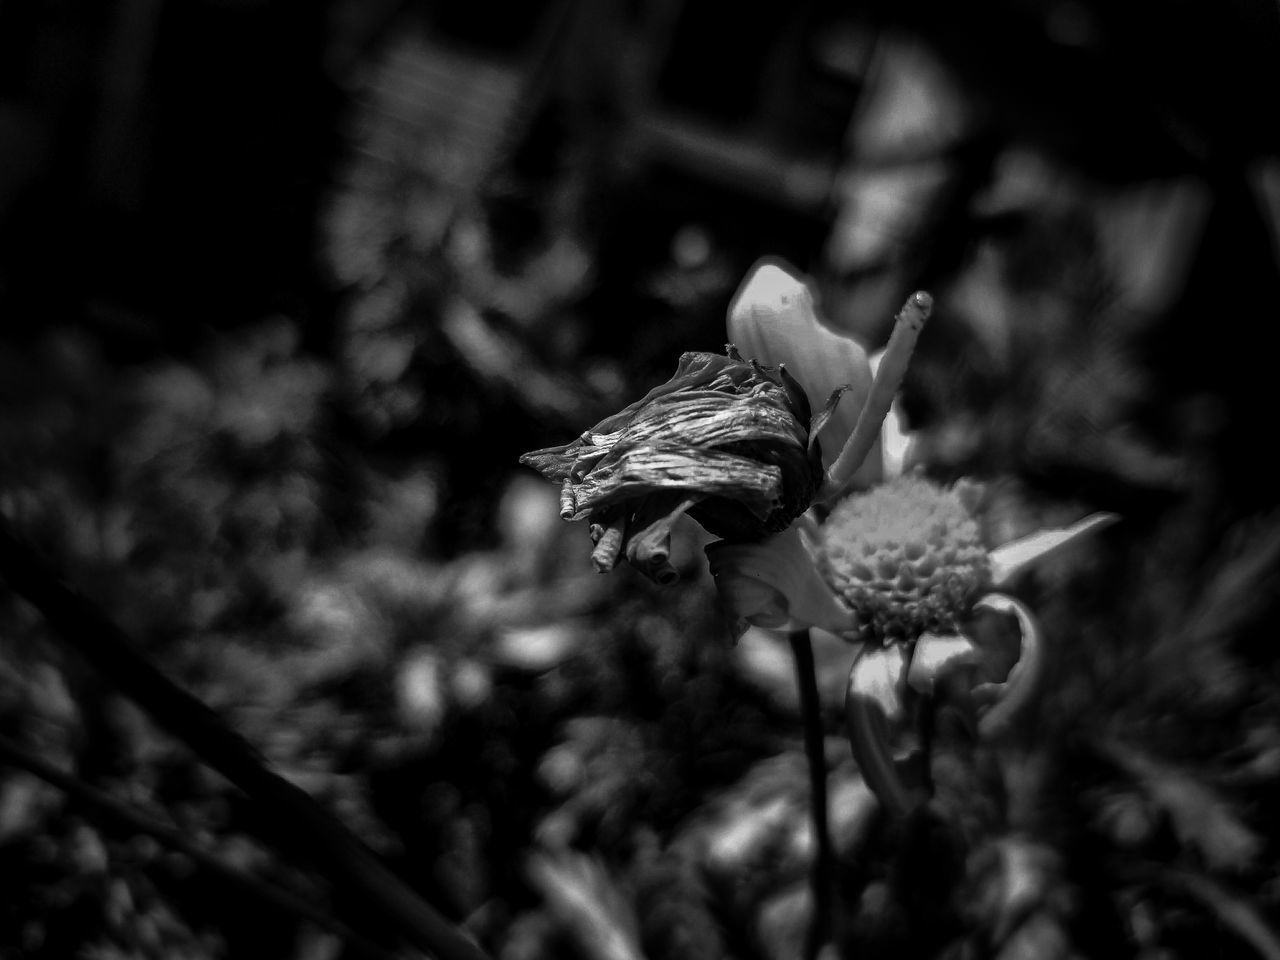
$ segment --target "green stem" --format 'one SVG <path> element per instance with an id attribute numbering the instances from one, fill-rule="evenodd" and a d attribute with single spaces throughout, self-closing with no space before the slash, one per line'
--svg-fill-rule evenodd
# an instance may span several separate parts
<path id="1" fill-rule="evenodd" d="M 278 847 L 307 857 L 325 872 L 335 887 L 362 901 L 369 912 L 411 944 L 443 960 L 486 960 L 486 955 L 467 934 L 428 905 L 378 858 L 356 835 L 305 792 L 269 768 L 264 758 L 205 704 L 174 684 L 138 653 L 131 638 L 94 605 L 64 584 L 35 552 L 17 539 L 0 519 L 0 574 L 14 591 L 36 607 L 59 637 L 164 727 L 253 800 L 266 827 L 262 838 Z"/>
<path id="2" fill-rule="evenodd" d="M 108 794 L 37 758 L 8 738 L 0 737 L 0 762 L 25 770 L 65 793 L 92 815 L 115 824 L 130 834 L 150 836 L 165 846 L 188 857 L 204 871 L 262 903 L 320 927 L 339 937 L 358 956 L 386 960 L 397 955 L 354 931 L 318 905 L 290 891 L 269 883 L 230 866 L 189 841 L 176 829 L 148 818 Z"/>
<path id="3" fill-rule="evenodd" d="M 811 874 L 813 911 L 804 951 L 805 960 L 816 960 L 828 936 L 831 920 L 831 897 L 834 874 L 834 858 L 829 830 L 827 776 L 824 729 L 810 633 L 806 628 L 789 632 L 789 639 L 794 657 L 806 754 L 810 780 L 810 803 L 815 849 L 815 856 Z"/>

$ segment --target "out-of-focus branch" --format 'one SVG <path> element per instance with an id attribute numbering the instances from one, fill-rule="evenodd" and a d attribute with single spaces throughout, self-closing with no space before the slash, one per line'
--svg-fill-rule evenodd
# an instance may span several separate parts
<path id="1" fill-rule="evenodd" d="M 36 757 L 8 738 L 0 737 L 0 763 L 23 769 L 64 792 L 96 818 L 112 822 L 130 833 L 150 836 L 165 846 L 190 858 L 203 870 L 261 902 L 323 928 L 341 939 L 360 957 L 390 959 L 398 956 L 356 932 L 319 906 L 292 892 L 235 869 L 189 841 L 177 830 L 143 815 L 102 791 Z"/>
<path id="2" fill-rule="evenodd" d="M 264 758 L 199 700 L 175 685 L 138 653 L 132 640 L 98 608 L 65 584 L 34 551 L 15 536 L 4 521 L 0 519 L 0 577 L 40 611 L 55 633 L 98 671 L 207 763 L 246 793 L 256 805 L 265 828 L 264 839 L 292 855 L 304 855 L 327 875 L 336 888 L 362 900 L 365 908 L 412 945 L 444 960 L 486 960 L 486 956 L 473 940 L 424 901 L 397 877 L 360 839 L 305 792 L 270 769 Z"/>
<path id="3" fill-rule="evenodd" d="M 1247 900 L 1234 894 L 1208 877 L 1187 871 L 1177 871 L 1167 878 L 1171 885 L 1180 887 L 1209 910 L 1225 928 L 1234 933 L 1253 948 L 1264 960 L 1280 960 L 1280 940 L 1261 915 Z"/>

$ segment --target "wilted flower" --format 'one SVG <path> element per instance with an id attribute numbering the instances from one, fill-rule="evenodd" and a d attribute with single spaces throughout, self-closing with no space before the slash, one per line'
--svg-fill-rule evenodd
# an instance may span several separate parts
<path id="1" fill-rule="evenodd" d="M 824 457 L 819 436 L 830 421 L 834 454 L 854 427 L 841 396 L 860 405 L 871 382 L 865 354 L 854 342 L 820 327 L 805 286 L 773 263 L 756 268 L 731 307 L 730 334 L 741 333 L 743 348 L 754 351 L 778 343 L 784 348 L 759 355 L 778 364 L 772 367 L 754 355 L 749 360 L 731 343 L 725 354 L 685 353 L 673 378 L 568 444 L 527 453 L 520 460 L 562 486 L 561 513 L 566 520 L 590 519 L 596 567 L 610 570 L 620 555 L 657 582 L 669 582 L 677 576 L 669 560 L 670 527 L 684 513 L 727 542 L 753 542 L 784 530 L 809 507 L 826 480 L 824 470 L 836 457 Z M 801 373 L 793 378 L 788 363 L 793 361 Z"/>
<path id="2" fill-rule="evenodd" d="M 725 356 L 708 353 L 684 353 L 674 377 L 620 412 L 604 420 L 570 444 L 527 453 L 520 460 L 562 485 L 561 516 L 571 520 L 590 518 L 596 567 L 608 571 L 624 549 L 630 563 L 660 583 L 676 578 L 668 557 L 670 530 L 677 517 L 687 513 L 714 534 L 735 540 L 754 539 L 785 528 L 811 501 L 823 474 L 805 393 L 782 367 L 767 367 L 743 359 L 731 344 Z"/>

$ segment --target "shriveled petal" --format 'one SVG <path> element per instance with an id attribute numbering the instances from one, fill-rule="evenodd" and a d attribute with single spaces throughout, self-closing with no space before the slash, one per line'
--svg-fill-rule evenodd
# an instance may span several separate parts
<path id="1" fill-rule="evenodd" d="M 998 586 L 1004 584 L 1031 565 L 1054 554 L 1080 538 L 1098 531 L 1118 521 L 1121 517 L 1115 513 L 1100 512 L 1091 515 L 1067 527 L 1046 529 L 1010 542 L 994 549 L 989 554 L 992 584 Z"/>
<path id="2" fill-rule="evenodd" d="M 600 438 L 624 428 L 634 417 L 637 412 L 660 398 L 677 393 L 705 389 L 711 390 L 731 382 L 739 382 L 748 373 L 729 357 L 705 352 L 686 352 L 680 356 L 676 371 L 667 382 L 653 387 L 641 398 L 597 424 L 586 436 L 595 436 L 594 442 L 603 442 Z"/>
<path id="3" fill-rule="evenodd" d="M 679 490 L 706 496 L 723 496 L 737 501 L 760 517 L 766 517 L 778 502 L 783 490 L 780 468 L 748 458 L 716 450 L 694 451 L 655 447 L 637 446 L 624 451 L 611 451 L 609 461 L 596 468 L 574 489 L 571 519 L 578 519 L 593 511 L 657 491 Z"/>
<path id="4" fill-rule="evenodd" d="M 968 638 L 959 634 L 943 635 L 931 633 L 923 633 L 916 642 L 908 673 L 907 681 L 912 688 L 923 694 L 932 695 L 939 683 L 961 671 L 978 664 L 981 658 L 979 648 Z"/>
<path id="5" fill-rule="evenodd" d="M 834 391 L 843 386 L 850 386 L 820 436 L 824 468 L 829 467 L 854 429 L 873 380 L 866 352 L 856 341 L 823 325 L 817 317 L 811 292 L 790 266 L 779 260 L 767 258 L 755 263 L 732 300 L 728 317 L 728 336 L 743 355 L 770 364 L 786 364 L 788 372 L 803 386 L 813 412 L 822 410 Z M 880 479 L 881 470 L 878 444 L 856 476 L 859 483 L 865 486 Z"/>
<path id="6" fill-rule="evenodd" d="M 845 710 L 846 731 L 854 757 L 865 781 L 890 814 L 897 818 L 905 817 L 916 805 L 898 774 L 893 755 L 893 728 L 903 720 L 907 667 L 906 653 L 900 644 L 887 647 L 864 649 L 852 667 L 846 691 Z"/>
<path id="7" fill-rule="evenodd" d="M 856 617 L 840 603 L 819 574 L 812 556 L 801 541 L 798 526 L 792 527 L 763 541 L 752 543 L 715 542 L 706 547 L 710 570 L 737 637 L 751 625 L 772 628 L 795 628 L 817 626 L 840 635 L 856 629 Z"/>
<path id="8" fill-rule="evenodd" d="M 676 520 L 698 502 L 699 497 L 682 497 L 678 494 L 661 494 L 648 497 L 634 515 L 627 530 L 626 556 L 629 563 L 660 584 L 671 584 L 680 577 L 670 561 L 671 530 Z"/>
<path id="9" fill-rule="evenodd" d="M 986 738 L 997 738 L 1012 729 L 1013 723 L 1037 694 L 1044 669 L 1044 648 L 1043 633 L 1037 620 L 1027 607 L 1018 600 L 1003 594 L 990 594 L 980 599 L 974 606 L 975 610 L 986 609 L 1017 618 L 1021 635 L 1019 660 L 1012 668 L 1005 682 L 981 684 L 973 690 L 977 699 L 995 701 L 979 720 L 979 733 Z"/>
<path id="10" fill-rule="evenodd" d="M 684 353 L 674 377 L 622 411 L 605 419 L 570 443 L 524 453 L 520 461 L 561 485 L 561 517 L 567 520 L 591 519 L 596 550 L 593 557 L 598 568 L 609 570 L 637 523 L 634 512 L 648 496 L 672 493 L 699 499 L 687 514 L 715 536 L 748 542 L 783 529 L 811 503 L 822 474 L 820 461 L 811 444 L 811 413 L 804 389 L 783 369 L 745 360 L 731 346 L 725 356 L 702 353 Z M 643 568 L 651 574 L 661 569 L 667 577 L 672 572 L 658 564 Z"/>
<path id="11" fill-rule="evenodd" d="M 651 389 L 645 396 L 603 420 L 571 442 L 526 453 L 519 460 L 557 483 L 569 479 L 577 482 L 619 443 L 630 445 L 664 439 L 669 443 L 680 437 L 680 446 L 708 446 L 745 439 L 771 439 L 763 434 L 752 434 L 751 424 L 736 411 L 755 411 L 755 420 L 765 419 L 774 439 L 792 440 L 803 447 L 805 439 L 803 429 L 807 424 L 793 422 L 797 412 L 788 409 L 789 392 L 784 378 L 779 384 L 772 376 L 739 359 L 710 353 L 690 352 L 681 355 L 676 372 L 668 381 Z M 691 438 L 686 435 L 710 411 L 726 412 L 712 433 Z M 740 402 L 748 393 L 756 398 L 755 402 L 744 404 Z"/>
<path id="12" fill-rule="evenodd" d="M 682 446 L 693 448 L 714 448 L 745 441 L 787 443 L 802 447 L 807 443 L 803 427 L 787 409 L 767 403 L 744 404 L 740 397 L 714 392 L 692 392 L 661 398 L 642 410 L 616 440 L 617 444 L 638 445 L 656 443 L 670 444 L 677 438 Z"/>

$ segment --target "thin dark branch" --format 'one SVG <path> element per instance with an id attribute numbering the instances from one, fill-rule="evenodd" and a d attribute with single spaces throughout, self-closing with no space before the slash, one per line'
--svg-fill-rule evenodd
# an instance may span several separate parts
<path id="1" fill-rule="evenodd" d="M 362 901 L 368 911 L 411 944 L 444 960 L 485 960 L 486 955 L 465 932 L 439 914 L 396 876 L 360 839 L 305 792 L 270 769 L 259 753 L 199 700 L 175 685 L 138 653 L 132 640 L 96 606 L 64 584 L 33 550 L 18 540 L 0 519 L 0 574 L 14 591 L 38 608 L 57 635 L 97 670 L 206 762 L 247 794 L 257 807 L 266 828 L 263 838 L 294 855 L 305 855 L 343 892 Z"/>

